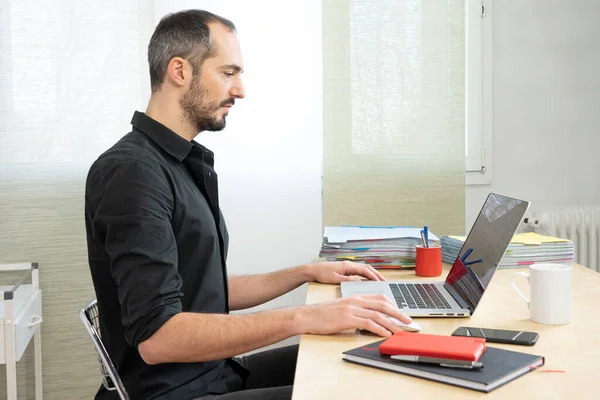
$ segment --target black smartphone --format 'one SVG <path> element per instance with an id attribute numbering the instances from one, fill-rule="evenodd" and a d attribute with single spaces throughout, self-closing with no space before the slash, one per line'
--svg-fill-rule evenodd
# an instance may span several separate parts
<path id="1" fill-rule="evenodd" d="M 485 338 L 487 343 L 488 342 L 510 344 L 532 346 L 536 343 L 540 334 L 533 332 L 507 330 L 470 327 L 460 327 L 452 333 L 452 336 L 463 336 L 470 337 Z"/>

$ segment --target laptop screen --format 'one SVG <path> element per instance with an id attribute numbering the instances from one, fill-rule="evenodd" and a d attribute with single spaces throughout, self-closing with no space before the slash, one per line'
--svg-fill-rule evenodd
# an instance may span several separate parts
<path id="1" fill-rule="evenodd" d="M 529 205 L 529 202 L 491 193 L 485 202 L 464 243 L 447 277 L 444 285 L 450 292 L 461 297 L 467 305 L 467 307 L 472 313 L 478 304 L 485 290 L 489 283 Z"/>

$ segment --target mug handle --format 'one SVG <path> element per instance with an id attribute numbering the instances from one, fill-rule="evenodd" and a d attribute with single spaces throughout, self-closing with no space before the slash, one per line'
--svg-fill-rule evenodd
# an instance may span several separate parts
<path id="1" fill-rule="evenodd" d="M 525 276 L 529 284 L 530 275 L 524 272 L 518 272 L 512 275 L 511 282 L 512 286 L 517 292 L 522 299 L 529 305 L 530 305 L 530 300 L 519 290 L 515 284 L 515 277 L 519 275 Z"/>

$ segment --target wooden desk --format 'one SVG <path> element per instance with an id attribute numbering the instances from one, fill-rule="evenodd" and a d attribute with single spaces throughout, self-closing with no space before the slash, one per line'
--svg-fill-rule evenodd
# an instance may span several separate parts
<path id="1" fill-rule="evenodd" d="M 343 351 L 379 340 L 378 336 L 362 335 L 349 331 L 329 336 L 305 335 L 301 337 L 293 395 L 293 400 L 344 399 L 467 399 L 471 398 L 502 399 L 539 399 L 600 398 L 600 274 L 575 264 L 573 271 L 573 304 L 572 323 L 560 326 L 540 325 L 530 321 L 527 305 L 516 293 L 509 283 L 512 273 L 526 269 L 498 270 L 472 318 L 418 318 L 417 322 L 423 327 L 422 332 L 449 335 L 459 326 L 469 326 L 534 331 L 540 334 L 539 342 L 533 347 L 495 344 L 489 345 L 546 356 L 546 365 L 540 369 L 558 369 L 567 371 L 563 373 L 533 371 L 487 394 L 397 373 L 354 364 L 341 360 Z M 308 288 L 306 303 L 311 304 L 330 300 L 340 297 L 339 285 L 327 285 L 311 283 Z M 413 271 L 386 271 L 385 275 L 387 280 L 416 278 Z M 528 293 L 526 281 L 520 280 L 520 287 Z"/>

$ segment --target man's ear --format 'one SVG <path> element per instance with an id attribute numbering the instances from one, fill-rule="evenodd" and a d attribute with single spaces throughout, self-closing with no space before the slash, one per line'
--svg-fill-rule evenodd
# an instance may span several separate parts
<path id="1" fill-rule="evenodd" d="M 175 57 L 170 60 L 167 68 L 165 80 L 169 82 L 173 85 L 178 87 L 182 87 L 189 78 L 187 75 L 186 66 L 186 62 L 183 58 L 179 57 Z"/>

